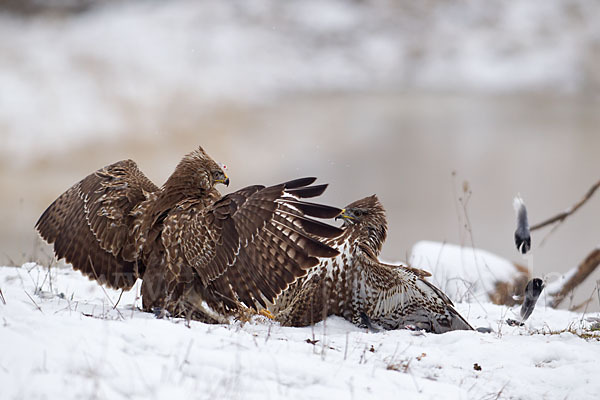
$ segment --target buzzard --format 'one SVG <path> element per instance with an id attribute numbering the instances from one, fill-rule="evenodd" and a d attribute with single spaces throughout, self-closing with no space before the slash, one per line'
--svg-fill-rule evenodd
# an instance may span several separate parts
<path id="1" fill-rule="evenodd" d="M 358 325 L 388 329 L 411 327 L 437 333 L 460 329 L 465 330 L 473 329 L 469 324 L 453 307 L 451 300 L 437 288 L 424 279 L 430 273 L 416 268 L 384 264 L 377 259 L 387 235 L 387 225 L 384 208 L 374 195 L 349 204 L 341 213 L 344 234 L 325 242 L 341 252 L 336 258 L 324 259 L 305 276 L 293 284 L 277 301 L 271 308 L 276 319 L 284 325 L 303 326 L 317 322 L 329 315 L 339 315 Z"/>
<path id="2" fill-rule="evenodd" d="M 273 301 L 290 284 L 319 262 L 319 257 L 335 257 L 339 252 L 322 242 L 340 235 L 343 230 L 311 218 L 332 218 L 340 214 L 341 209 L 308 202 L 302 199 L 319 196 L 328 185 L 311 185 L 317 178 L 303 178 L 268 187 L 260 185 L 250 186 L 224 196 L 215 188 L 216 184 L 230 184 L 224 168 L 218 164 L 200 147 L 183 158 L 163 186 L 159 188 L 146 177 L 132 160 L 120 161 L 92 173 L 66 191 L 47 208 L 35 226 L 46 242 L 53 244 L 56 257 L 65 259 L 89 278 L 112 288 L 130 289 L 138 277 L 142 279 L 141 293 L 144 310 L 164 310 L 170 313 L 209 322 L 225 322 L 223 316 L 236 312 L 241 304 L 255 308 Z"/>

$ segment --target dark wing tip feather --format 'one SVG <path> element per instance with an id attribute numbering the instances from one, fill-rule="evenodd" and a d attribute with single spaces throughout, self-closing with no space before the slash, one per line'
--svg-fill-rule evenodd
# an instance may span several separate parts
<path id="1" fill-rule="evenodd" d="M 317 178 L 315 177 L 306 177 L 304 178 L 294 179 L 281 184 L 283 185 L 285 189 L 294 189 L 307 186 L 310 185 L 315 182 Z"/>
<path id="2" fill-rule="evenodd" d="M 342 210 L 336 207 L 329 206 L 320 204 L 300 201 L 286 200 L 286 204 L 287 203 L 296 208 L 306 215 L 314 217 L 327 219 L 328 218 L 333 218 L 339 215 Z"/>
<path id="3" fill-rule="evenodd" d="M 341 253 L 337 250 L 317 240 L 313 239 L 307 236 L 305 239 L 304 247 L 308 254 L 311 256 L 328 258 L 335 257 Z"/>
<path id="4" fill-rule="evenodd" d="M 42 227 L 43 220 L 45 220 L 46 215 L 48 212 L 48 211 L 49 206 L 42 214 L 36 222 L 34 226 L 37 231 L 43 236 Z"/>
<path id="5" fill-rule="evenodd" d="M 313 267 L 319 264 L 320 260 L 318 258 L 314 257 L 308 257 L 305 261 L 303 267 L 304 269 L 308 269 Z"/>
<path id="6" fill-rule="evenodd" d="M 345 231 L 340 228 L 314 220 L 303 218 L 296 219 L 299 221 L 304 231 L 310 234 L 323 238 L 327 238 L 329 239 L 338 237 Z"/>
<path id="7" fill-rule="evenodd" d="M 286 193 L 288 193 L 300 198 L 310 198 L 319 196 L 324 193 L 324 192 L 328 186 L 327 184 L 322 184 L 320 185 L 316 185 L 293 189 L 286 189 Z"/>
<path id="8" fill-rule="evenodd" d="M 47 208 L 37 221 L 35 225 L 35 228 L 42 238 L 50 244 L 54 241 L 54 238 L 50 237 L 47 224 L 47 220 L 49 216 L 52 205 Z"/>

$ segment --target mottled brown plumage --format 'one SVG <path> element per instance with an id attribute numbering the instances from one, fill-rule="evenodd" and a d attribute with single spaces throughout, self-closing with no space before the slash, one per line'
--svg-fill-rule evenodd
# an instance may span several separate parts
<path id="1" fill-rule="evenodd" d="M 307 202 L 301 199 L 320 195 L 327 185 L 310 186 L 316 178 L 304 178 L 269 187 L 254 185 L 222 197 L 215 187 L 217 183 L 230 183 L 224 170 L 200 148 L 184 157 L 162 188 L 156 186 L 129 160 L 117 162 L 93 173 L 69 189 L 50 205 L 37 222 L 36 227 L 43 238 L 53 244 L 57 258 L 63 258 L 90 278 L 113 288 L 130 289 L 137 278 L 142 278 L 142 299 L 145 310 L 164 309 L 172 313 L 212 322 L 223 321 L 222 316 L 236 311 L 241 302 L 251 308 L 271 302 L 291 283 L 320 261 L 317 257 L 333 257 L 338 252 L 320 241 L 340 235 L 340 229 L 314 220 L 308 217 L 332 218 L 340 213 L 340 209 Z"/>
<path id="2" fill-rule="evenodd" d="M 336 258 L 324 259 L 305 276 L 295 283 L 279 297 L 272 310 L 277 320 L 284 325 L 299 326 L 309 325 L 322 320 L 329 315 L 340 315 L 358 325 L 395 329 L 411 326 L 437 333 L 458 329 L 473 329 L 453 307 L 449 298 L 438 289 L 424 279 L 429 273 L 420 269 L 386 264 L 379 261 L 378 257 L 387 234 L 387 224 L 384 210 L 375 195 L 350 203 L 341 215 L 344 221 L 344 234 L 326 243 L 340 251 Z"/>

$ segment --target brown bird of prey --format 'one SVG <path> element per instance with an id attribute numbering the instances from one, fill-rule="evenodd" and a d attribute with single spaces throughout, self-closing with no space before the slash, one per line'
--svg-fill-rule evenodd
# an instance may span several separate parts
<path id="1" fill-rule="evenodd" d="M 379 261 L 378 257 L 387 235 L 387 224 L 384 209 L 375 195 L 350 203 L 341 213 L 344 234 L 325 243 L 341 252 L 336 258 L 324 259 L 305 276 L 297 281 L 280 297 L 272 308 L 275 319 L 284 325 L 305 326 L 320 321 L 329 315 L 339 315 L 357 325 L 371 328 L 396 329 L 408 327 L 439 333 L 457 329 L 468 330 L 474 329 L 454 308 L 450 299 L 437 288 L 424 279 L 429 273 L 422 270 L 405 266 L 388 265 Z"/>
<path id="2" fill-rule="evenodd" d="M 319 257 L 335 257 L 338 252 L 320 241 L 341 235 L 340 229 L 308 217 L 333 218 L 342 210 L 337 208 L 306 202 L 303 198 L 315 197 L 323 193 L 327 185 L 311 185 L 317 178 L 303 178 L 268 187 L 258 185 L 250 186 L 224 196 L 214 187 L 219 183 L 229 185 L 229 179 L 221 165 L 217 164 L 201 147 L 183 158 L 161 189 L 151 182 L 131 160 L 120 161 L 94 172 L 70 188 L 51 204 L 38 220 L 36 227 L 43 238 L 53 245 L 57 259 L 63 258 L 88 277 L 113 288 L 130 290 L 137 278 L 142 278 L 142 298 L 144 310 L 160 310 L 208 322 L 225 322 L 224 316 L 235 313 L 241 303 L 253 308 L 274 301 L 279 294 L 310 268 L 318 264 Z"/>

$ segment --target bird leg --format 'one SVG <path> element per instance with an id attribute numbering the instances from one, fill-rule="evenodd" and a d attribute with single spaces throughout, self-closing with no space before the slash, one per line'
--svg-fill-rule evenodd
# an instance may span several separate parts
<path id="1" fill-rule="evenodd" d="M 275 320 L 275 316 L 268 310 L 266 309 L 262 309 L 257 313 L 260 315 L 267 317 L 268 319 Z"/>

